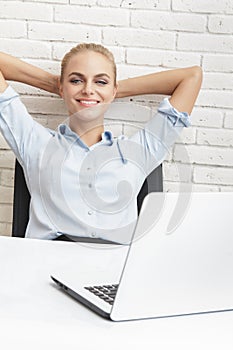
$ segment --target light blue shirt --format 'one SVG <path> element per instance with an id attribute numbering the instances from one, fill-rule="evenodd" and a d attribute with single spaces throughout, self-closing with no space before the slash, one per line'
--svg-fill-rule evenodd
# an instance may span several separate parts
<path id="1" fill-rule="evenodd" d="M 30 217 L 26 232 L 26 237 L 45 239 L 53 239 L 62 234 L 69 234 L 74 236 L 102 238 L 122 243 L 128 242 L 134 229 L 137 217 L 137 196 L 147 175 L 164 160 L 169 149 L 173 144 L 181 132 L 183 128 L 189 126 L 190 122 L 188 114 L 179 112 L 172 106 L 167 98 L 162 101 L 156 114 L 144 127 L 129 138 L 123 135 L 114 139 L 110 131 L 104 131 L 101 141 L 89 147 L 65 124 L 61 124 L 56 131 L 44 127 L 38 123 L 29 115 L 18 94 L 9 86 L 0 96 L 0 130 L 24 169 L 27 184 L 31 195 L 30 212 Z"/>

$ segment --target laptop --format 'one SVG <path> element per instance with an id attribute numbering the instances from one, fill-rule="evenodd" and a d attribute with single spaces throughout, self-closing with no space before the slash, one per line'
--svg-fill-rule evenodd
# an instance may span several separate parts
<path id="1" fill-rule="evenodd" d="M 119 264 L 118 269 L 108 268 L 110 264 L 106 261 L 107 269 L 98 274 L 96 268 L 97 259 L 86 268 L 85 264 L 81 266 L 83 273 L 75 273 L 76 266 L 53 273 L 51 277 L 64 291 L 86 306 L 100 315 L 114 321 L 121 321 L 176 316 L 191 314 L 232 310 L 233 306 L 233 193 L 225 192 L 210 192 L 206 193 L 151 193 L 147 195 L 143 203 L 132 241 L 128 247 L 122 247 L 123 264 Z M 107 254 L 118 254 L 119 261 L 120 247 Z M 104 264 L 104 250 L 98 254 L 103 256 L 102 268 Z"/>

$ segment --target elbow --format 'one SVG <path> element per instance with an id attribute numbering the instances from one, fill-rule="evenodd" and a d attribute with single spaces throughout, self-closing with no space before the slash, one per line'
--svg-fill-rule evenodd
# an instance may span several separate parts
<path id="1" fill-rule="evenodd" d="M 191 67 L 191 69 L 190 74 L 193 79 L 194 79 L 201 85 L 203 77 L 203 71 L 201 67 L 196 65 L 196 66 Z"/>

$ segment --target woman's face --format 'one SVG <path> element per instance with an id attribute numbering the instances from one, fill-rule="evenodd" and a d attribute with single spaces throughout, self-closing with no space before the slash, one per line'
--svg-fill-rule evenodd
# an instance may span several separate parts
<path id="1" fill-rule="evenodd" d="M 102 54 L 91 51 L 85 51 L 75 55 L 69 60 L 64 72 L 63 81 L 61 84 L 60 91 L 61 95 L 64 100 L 70 116 L 85 109 L 97 106 L 103 104 L 108 104 L 112 102 L 116 94 L 117 87 L 114 84 L 114 71 L 111 62 Z"/>

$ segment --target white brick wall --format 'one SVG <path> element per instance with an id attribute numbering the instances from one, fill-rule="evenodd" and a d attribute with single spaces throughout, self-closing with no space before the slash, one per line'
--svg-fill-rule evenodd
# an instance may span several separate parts
<path id="1" fill-rule="evenodd" d="M 201 64 L 204 71 L 204 80 L 201 92 L 192 115 L 192 128 L 186 129 L 164 162 L 164 187 L 166 191 L 178 191 L 181 183 L 189 189 L 192 182 L 192 191 L 233 191 L 233 34 L 233 0 L 85 0 L 6 0 L 0 2 L 0 50 L 10 53 L 50 71 L 58 73 L 61 59 L 66 51 L 77 43 L 84 41 L 103 43 L 114 53 L 118 67 L 118 79 L 161 70 Z M 58 98 L 38 89 L 15 83 L 11 83 L 21 95 L 30 112 L 43 125 L 55 128 L 65 117 L 64 103 Z M 14 156 L 4 140 L 0 135 L 0 234 L 11 234 Z M 143 105 L 156 106 L 161 97 L 155 96 L 138 96 L 132 99 Z M 126 123 L 122 126 L 114 119 L 112 129 L 117 133 L 124 131 L 130 133 L 134 128 Z M 142 126 L 146 118 L 136 120 L 136 126 Z"/>

